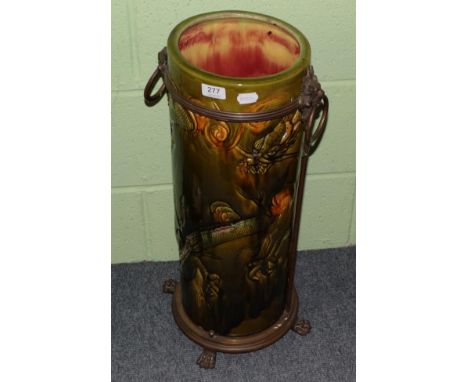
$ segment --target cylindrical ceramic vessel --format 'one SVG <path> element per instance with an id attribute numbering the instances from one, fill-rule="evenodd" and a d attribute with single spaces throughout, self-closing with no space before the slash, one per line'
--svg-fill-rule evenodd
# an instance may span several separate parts
<path id="1" fill-rule="evenodd" d="M 176 231 L 180 254 L 182 302 L 186 314 L 197 325 L 225 336 L 247 336 L 266 329 L 277 321 L 285 308 L 288 285 L 288 260 L 291 249 L 291 238 L 298 170 L 303 134 L 300 111 L 296 110 L 283 117 L 259 122 L 226 122 L 203 116 L 185 108 L 169 95 L 171 127 Z M 289 103 L 300 95 L 302 81 L 310 62 L 310 46 L 303 34 L 289 24 L 274 18 L 246 12 L 217 12 L 193 17 L 178 24 L 168 37 L 167 52 L 168 81 L 186 100 L 213 110 L 243 113 L 273 110 Z"/>

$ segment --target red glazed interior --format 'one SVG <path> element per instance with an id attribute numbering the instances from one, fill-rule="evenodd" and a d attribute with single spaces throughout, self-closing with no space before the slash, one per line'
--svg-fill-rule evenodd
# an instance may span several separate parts
<path id="1" fill-rule="evenodd" d="M 275 74 L 292 66 L 299 56 L 300 48 L 298 41 L 289 33 L 283 29 L 275 25 L 255 20 L 235 19 L 225 19 L 221 20 L 211 20 L 194 25 L 188 28 L 182 33 L 178 43 L 181 53 L 187 61 L 199 68 L 219 75 L 237 77 L 258 77 Z"/>

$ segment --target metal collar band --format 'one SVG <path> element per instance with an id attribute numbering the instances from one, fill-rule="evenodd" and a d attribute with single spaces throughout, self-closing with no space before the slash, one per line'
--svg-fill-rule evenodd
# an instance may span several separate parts
<path id="1" fill-rule="evenodd" d="M 153 106 L 157 104 L 167 91 L 173 99 L 184 107 L 194 112 L 216 120 L 230 122 L 252 122 L 265 121 L 283 117 L 295 111 L 313 107 L 319 104 L 322 98 L 325 96 L 314 74 L 312 66 L 308 70 L 304 78 L 301 96 L 291 101 L 290 103 L 278 108 L 267 111 L 243 113 L 222 111 L 208 108 L 194 103 L 184 98 L 172 84 L 170 80 L 167 64 L 167 51 L 164 47 L 158 54 L 159 65 L 149 80 L 144 90 L 145 102 L 147 106 Z M 151 95 L 159 79 L 163 79 L 163 83 L 155 95 Z"/>
<path id="2" fill-rule="evenodd" d="M 172 84 L 168 77 L 166 72 L 163 77 L 165 86 L 171 97 L 185 108 L 202 115 L 219 121 L 232 122 L 254 122 L 271 120 L 283 117 L 293 112 L 298 109 L 299 105 L 298 99 L 293 100 L 291 103 L 276 109 L 262 112 L 254 112 L 246 113 L 232 112 L 210 109 L 200 105 L 195 104 L 182 96 Z"/>

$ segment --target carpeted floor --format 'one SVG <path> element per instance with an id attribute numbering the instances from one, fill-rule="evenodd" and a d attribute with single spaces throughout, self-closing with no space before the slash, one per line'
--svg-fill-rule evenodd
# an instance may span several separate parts
<path id="1" fill-rule="evenodd" d="M 195 362 L 202 349 L 185 337 L 180 331 L 172 318 L 170 305 L 172 296 L 161 293 L 162 282 L 168 278 L 178 279 L 177 262 L 150 262 L 112 265 L 112 381 L 118 382 L 123 381 L 155 382 L 164 381 L 270 381 L 337 381 L 342 382 L 355 381 L 355 247 L 344 248 L 302 252 L 298 256 L 296 275 L 296 284 L 300 302 L 299 317 L 308 319 L 312 326 L 311 334 L 303 337 L 291 331 L 275 344 L 258 352 L 234 355 L 218 353 L 215 370 L 200 369 Z"/>

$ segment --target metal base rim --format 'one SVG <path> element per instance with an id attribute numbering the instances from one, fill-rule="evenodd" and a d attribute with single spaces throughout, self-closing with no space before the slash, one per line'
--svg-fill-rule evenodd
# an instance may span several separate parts
<path id="1" fill-rule="evenodd" d="M 242 353 L 255 351 L 269 346 L 277 341 L 293 328 L 297 320 L 298 306 L 298 297 L 294 287 L 290 307 L 286 307 L 279 319 L 272 325 L 268 328 L 258 333 L 251 335 L 239 337 L 228 337 L 210 333 L 199 326 L 193 323 L 187 315 L 182 304 L 181 286 L 177 282 L 172 301 L 172 312 L 175 320 L 178 326 L 183 333 L 194 342 L 198 344 L 205 349 L 211 351 L 229 353 Z"/>

